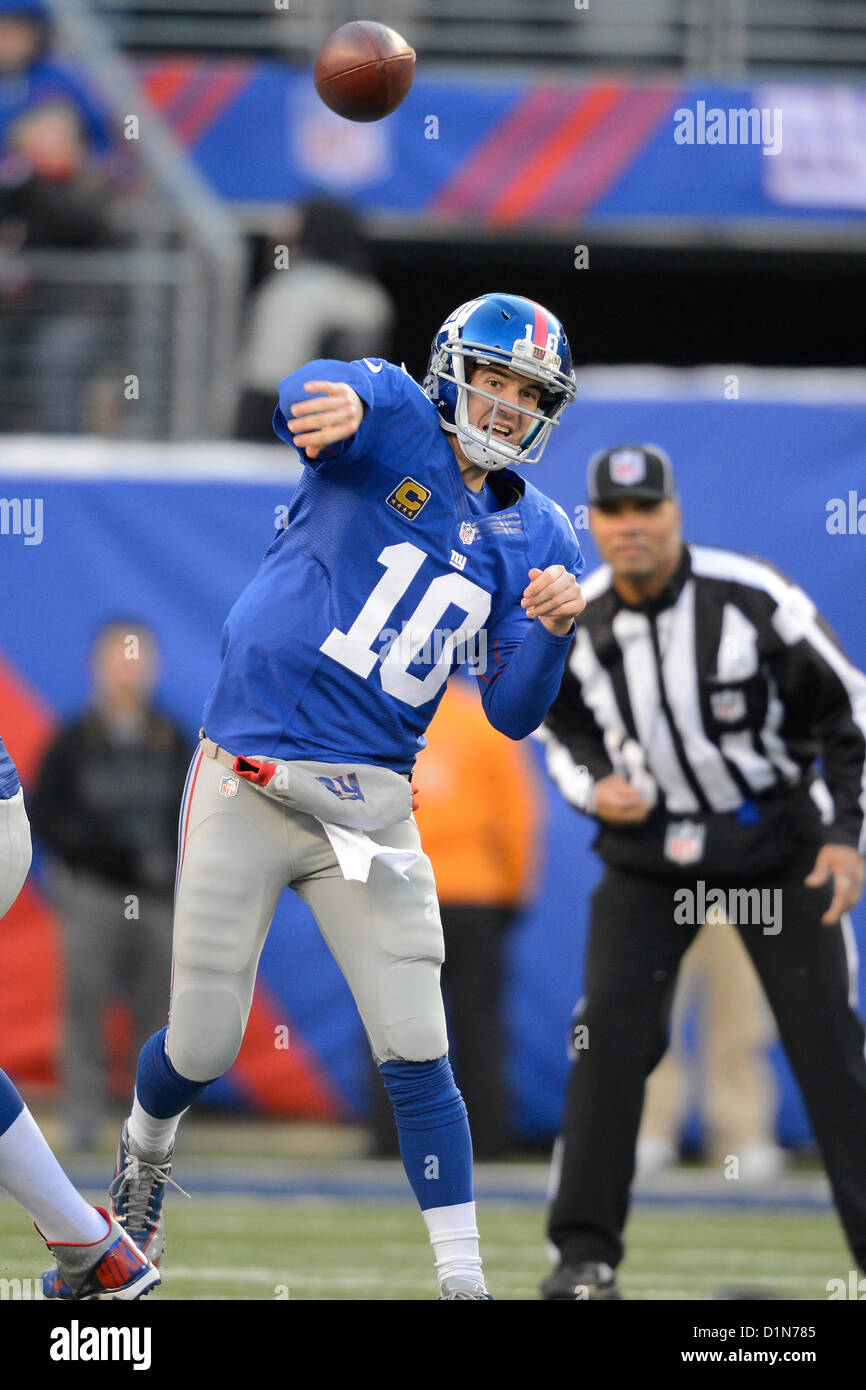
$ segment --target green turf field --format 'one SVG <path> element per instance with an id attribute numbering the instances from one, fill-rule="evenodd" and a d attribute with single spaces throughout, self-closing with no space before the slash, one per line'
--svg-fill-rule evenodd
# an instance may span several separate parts
<path id="1" fill-rule="evenodd" d="M 424 1227 L 408 1196 L 405 1203 L 337 1202 L 312 1199 L 243 1201 L 197 1197 L 189 1202 L 173 1193 L 167 1203 L 168 1248 L 163 1284 L 148 1300 L 432 1300 L 436 1292 Z M 629 1230 L 630 1253 L 620 1272 L 626 1298 L 672 1301 L 710 1297 L 722 1286 L 765 1286 L 787 1299 L 826 1301 L 828 1279 L 847 1278 L 852 1262 L 832 1213 L 644 1206 L 634 1211 Z M 479 1216 L 489 1285 L 498 1300 L 536 1300 L 538 1282 L 547 1269 L 542 1235 L 543 1205 L 533 1202 L 503 1203 L 479 1202 Z M 42 1247 L 19 1206 L 0 1199 L 0 1279 L 34 1279 L 45 1265 Z"/>

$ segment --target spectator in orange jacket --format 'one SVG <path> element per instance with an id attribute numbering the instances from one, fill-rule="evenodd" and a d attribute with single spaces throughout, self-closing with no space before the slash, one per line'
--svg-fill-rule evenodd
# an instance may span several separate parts
<path id="1" fill-rule="evenodd" d="M 474 682 L 453 678 L 427 733 L 427 746 L 419 758 L 412 778 L 420 793 L 417 819 L 423 847 L 433 864 L 444 932 L 445 960 L 442 976 L 455 1073 L 470 1115 L 475 1156 L 480 1159 L 499 1158 L 511 1148 L 508 1093 L 505 1072 L 505 1031 L 502 1017 L 503 951 L 507 929 L 532 897 L 537 875 L 543 804 L 533 758 L 524 744 L 516 743 L 496 731 L 485 718 Z M 375 1152 L 386 1155 L 397 1151 L 390 1108 L 376 1105 L 373 1120 Z"/>

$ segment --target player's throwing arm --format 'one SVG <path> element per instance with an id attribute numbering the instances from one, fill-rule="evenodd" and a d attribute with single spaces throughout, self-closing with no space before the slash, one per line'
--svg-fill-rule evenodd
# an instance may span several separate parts
<path id="1" fill-rule="evenodd" d="M 288 423 L 295 446 L 304 449 L 309 458 L 315 459 L 323 448 L 351 437 L 359 427 L 363 418 L 363 405 L 355 390 L 346 383 L 329 381 L 311 381 L 304 384 L 304 390 L 312 395 L 314 399 L 291 406 L 292 418 Z"/>

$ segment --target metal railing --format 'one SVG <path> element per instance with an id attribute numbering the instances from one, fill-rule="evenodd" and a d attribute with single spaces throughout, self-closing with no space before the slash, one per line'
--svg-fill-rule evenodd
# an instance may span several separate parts
<path id="1" fill-rule="evenodd" d="M 200 399 L 201 383 L 197 364 L 206 358 L 205 322 L 200 299 L 204 292 L 198 261 L 187 248 L 148 250 L 139 247 L 113 250 L 44 250 L 0 255 L 0 431 L 91 435 L 149 439 L 182 438 L 197 434 L 194 418 L 187 418 L 188 403 Z"/>
<path id="2" fill-rule="evenodd" d="M 424 63 L 527 64 L 579 69 L 589 67 L 669 69 L 734 77 L 751 70 L 774 73 L 809 70 L 863 71 L 866 67 L 866 0 L 470 0 L 377 0 L 375 18 L 396 27 L 416 48 Z M 93 0 L 95 10 L 107 20 L 118 44 L 134 49 L 282 55 L 309 62 L 329 32 L 358 13 L 351 0 L 150 0 Z"/>
<path id="3" fill-rule="evenodd" d="M 246 269 L 244 241 L 232 217 L 178 145 L 157 112 L 148 106 L 127 59 L 115 49 L 105 27 L 83 0 L 48 0 L 59 38 L 68 54 L 87 70 L 121 132 L 137 116 L 139 138 L 130 143 L 137 172 L 115 209 L 121 232 L 121 249 L 97 252 L 39 251 L 4 263 L 7 277 L 23 270 L 33 277 L 33 291 L 17 305 L 19 335 L 38 360 L 36 344 L 53 333 L 46 326 L 54 315 L 57 340 L 62 340 L 64 320 L 72 342 L 76 335 L 68 325 L 75 317 L 82 342 L 88 337 L 82 320 L 88 316 L 101 324 L 111 351 L 102 357 L 137 380 L 117 417 L 109 409 L 109 432 L 124 432 L 139 438 L 207 438 L 227 435 L 233 427 L 237 392 L 235 364 Z M 12 380 L 16 400 L 11 414 L 32 412 L 40 386 Z M 80 311 L 81 284 L 93 285 L 95 295 L 86 315 Z M 96 381 L 105 378 L 103 365 L 96 365 Z"/>

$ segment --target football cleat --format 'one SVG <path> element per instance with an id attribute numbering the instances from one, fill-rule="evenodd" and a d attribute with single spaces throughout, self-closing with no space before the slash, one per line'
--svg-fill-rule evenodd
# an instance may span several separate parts
<path id="1" fill-rule="evenodd" d="M 587 1301 L 622 1300 L 614 1269 L 604 1262 L 588 1262 L 572 1265 L 561 1263 L 540 1285 L 542 1299 L 550 1301 Z"/>
<path id="2" fill-rule="evenodd" d="M 444 1279 L 440 1287 L 439 1301 L 462 1300 L 476 1300 L 493 1301 L 492 1297 L 486 1289 L 483 1283 L 475 1279 L 457 1276 Z"/>
<path id="3" fill-rule="evenodd" d="M 153 1263 L 143 1254 L 119 1224 L 103 1208 L 96 1208 L 109 1222 L 109 1231 L 100 1241 L 85 1245 L 45 1242 L 57 1261 L 56 1266 L 42 1274 L 42 1294 L 45 1299 L 78 1300 L 85 1301 L 136 1300 L 160 1283 L 160 1275 Z"/>
<path id="4" fill-rule="evenodd" d="M 538 461 L 566 405 L 575 399 L 577 392 L 570 348 L 562 324 L 542 306 L 521 296 L 492 292 L 461 305 L 446 320 L 434 338 L 423 390 L 436 405 L 443 430 L 456 436 L 468 461 L 487 470 Z M 531 422 L 522 438 L 511 438 L 496 394 L 470 382 L 475 367 L 502 367 L 530 379 L 541 391 L 536 409 L 520 406 L 520 412 Z M 469 424 L 469 393 L 492 402 L 492 412 L 485 428 Z"/>
<path id="5" fill-rule="evenodd" d="M 142 1150 L 129 1139 L 127 1123 L 124 1123 L 118 1149 L 116 1173 L 109 1190 L 113 1215 L 153 1264 L 158 1266 L 164 1254 L 165 1242 L 162 1208 L 167 1184 L 177 1187 L 170 1177 L 172 1149 L 160 1160 L 148 1159 Z"/>

